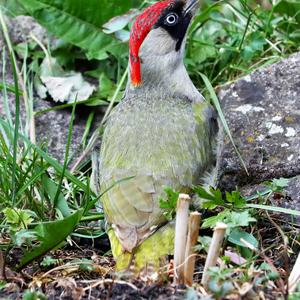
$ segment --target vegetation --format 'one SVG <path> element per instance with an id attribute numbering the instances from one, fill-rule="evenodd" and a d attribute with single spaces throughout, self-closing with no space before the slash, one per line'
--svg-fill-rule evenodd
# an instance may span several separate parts
<path id="1" fill-rule="evenodd" d="M 90 189 L 90 162 L 81 163 L 74 174 L 70 172 L 71 160 L 69 150 L 72 139 L 73 121 L 76 107 L 80 105 L 105 107 L 106 111 L 101 127 L 115 104 L 120 100 L 126 84 L 129 30 L 133 19 L 141 9 L 155 1 L 143 1 L 101 0 L 101 6 L 98 0 L 81 1 L 77 0 L 52 1 L 44 0 L 0 0 L 0 21 L 5 44 L 2 50 L 1 106 L 4 112 L 0 119 L 0 275 L 4 281 L 0 283 L 0 291 L 6 286 L 5 261 L 12 252 L 21 250 L 22 256 L 16 266 L 19 270 L 34 261 L 39 261 L 51 250 L 70 244 L 75 237 L 94 239 L 105 234 L 100 222 L 91 222 L 105 219 L 103 214 L 96 209 L 99 199 Z M 226 0 L 219 1 L 205 0 L 189 31 L 186 64 L 191 77 L 199 89 L 209 98 L 216 98 L 211 86 L 217 87 L 299 50 L 300 40 L 300 3 L 292 0 L 266 1 Z M 202 228 L 213 228 L 218 220 L 228 224 L 227 241 L 233 253 L 246 261 L 238 268 L 234 267 L 229 257 L 223 257 L 221 261 L 229 266 L 226 270 L 219 268 L 211 270 L 211 283 L 208 289 L 219 299 L 232 292 L 236 287 L 227 280 L 234 277 L 240 287 L 251 281 L 254 287 L 269 289 L 275 284 L 283 296 L 282 283 L 271 259 L 265 260 L 265 250 L 252 250 L 267 248 L 275 256 L 279 253 L 285 258 L 289 255 L 297 242 L 295 225 L 291 224 L 287 232 L 275 227 L 267 211 L 271 210 L 297 217 L 300 212 L 268 206 L 270 197 L 275 194 L 281 195 L 287 182 L 284 178 L 267 183 L 264 192 L 248 198 L 241 197 L 239 191 L 227 192 L 224 198 L 221 191 L 212 189 L 208 192 L 201 187 L 194 187 L 194 193 L 204 200 L 201 207 L 207 209 L 208 215 L 203 220 Z M 69 107 L 73 117 L 69 129 L 63 163 L 59 163 L 48 152 L 46 143 L 36 143 L 34 116 Z M 12 45 L 4 16 L 29 15 L 47 29 L 47 37 L 42 40 L 32 34 L 26 42 Z M 171 219 L 175 212 L 177 193 L 167 189 L 168 200 L 161 199 L 161 205 L 166 211 L 166 218 Z M 101 129 L 92 135 L 91 126 L 94 116 L 92 111 L 89 116 L 83 141 L 83 151 L 90 149 Z M 50 98 L 59 103 L 54 108 L 41 111 L 34 111 L 34 101 L 38 98 Z M 72 87 L 66 95 L 62 90 L 57 93 L 51 87 L 58 80 L 65 80 L 64 92 L 67 85 Z M 269 239 L 270 227 L 277 229 L 275 240 L 284 245 L 279 251 Z M 73 265 L 85 266 L 85 272 L 91 272 L 96 269 L 91 261 L 73 261 Z M 62 263 L 48 256 L 42 262 L 43 267 L 50 268 Z M 197 247 L 199 251 L 207 250 L 208 237 L 201 237 Z M 28 291 L 23 299 L 42 299 L 42 296 Z M 190 289 L 187 294 L 187 299 L 193 299 L 194 290 Z M 14 82 L 8 80 L 8 70 L 12 70 Z M 252 249 L 240 242 L 241 238 L 251 245 Z M 14 105 L 10 104 L 11 95 L 14 95 Z M 269 228 L 262 228 L 267 221 Z M 87 136 L 92 136 L 89 144 Z M 265 239 L 259 232 L 265 233 Z"/>

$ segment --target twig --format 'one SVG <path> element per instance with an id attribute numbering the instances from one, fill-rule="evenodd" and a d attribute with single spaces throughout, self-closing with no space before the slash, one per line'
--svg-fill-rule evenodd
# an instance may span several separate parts
<path id="1" fill-rule="evenodd" d="M 198 237 L 201 218 L 201 214 L 198 212 L 193 212 L 190 214 L 189 221 L 189 227 L 187 241 L 185 253 L 185 259 L 187 259 L 187 261 L 184 266 L 184 283 L 187 285 L 192 286 L 193 282 L 193 277 L 195 265 L 195 256 L 191 254 L 193 254 L 193 249 L 197 242 Z"/>
<path id="2" fill-rule="evenodd" d="M 242 238 L 239 240 L 247 247 L 251 250 L 256 253 L 266 262 L 270 265 L 272 272 L 274 272 L 278 273 L 278 271 L 276 267 L 274 266 L 273 262 L 269 257 L 264 254 L 265 252 L 264 250 L 260 251 L 251 244 Z M 281 278 L 279 278 L 276 282 L 278 285 L 283 295 L 286 295 L 286 291 L 283 279 Z"/>
<path id="3" fill-rule="evenodd" d="M 288 252 L 288 238 L 283 231 L 280 226 L 278 226 L 276 222 L 271 218 L 267 210 L 265 212 L 268 218 L 272 225 L 276 228 L 279 233 L 281 237 L 283 242 L 284 252 L 282 255 L 283 257 L 285 269 L 285 272 L 289 273 L 290 270 Z M 286 280 L 285 283 L 287 283 L 287 287 L 285 290 L 285 299 L 289 298 L 288 297 L 289 282 L 288 284 Z"/>
<path id="4" fill-rule="evenodd" d="M 4 256 L 3 251 L 0 251 L 0 280 L 7 280 L 6 276 L 5 267 L 5 260 Z"/>
<path id="5" fill-rule="evenodd" d="M 83 289 L 83 291 L 87 291 L 88 290 L 96 287 L 102 284 L 115 284 L 126 285 L 132 288 L 132 289 L 137 291 L 139 289 L 136 286 L 129 282 L 119 280 L 107 279 L 103 279 L 105 280 L 100 280 L 90 286 L 87 287 Z"/>
<path id="6" fill-rule="evenodd" d="M 209 249 L 205 265 L 201 282 L 204 287 L 208 287 L 207 286 L 209 280 L 209 276 L 208 272 L 209 268 L 210 268 L 216 265 L 217 261 L 224 237 L 226 232 L 227 226 L 225 223 L 220 222 L 216 224 L 216 225 L 211 243 Z"/>
<path id="7" fill-rule="evenodd" d="M 288 285 L 289 293 L 293 293 L 297 287 L 300 282 L 300 252 L 297 258 L 296 262 L 290 274 L 288 281 Z"/>
<path id="8" fill-rule="evenodd" d="M 188 221 L 189 206 L 191 198 L 185 194 L 180 194 L 178 200 L 177 204 L 176 219 L 175 233 L 174 256 L 174 284 L 184 284 L 184 265 L 183 263 L 185 259 L 185 250 L 187 237 Z"/>

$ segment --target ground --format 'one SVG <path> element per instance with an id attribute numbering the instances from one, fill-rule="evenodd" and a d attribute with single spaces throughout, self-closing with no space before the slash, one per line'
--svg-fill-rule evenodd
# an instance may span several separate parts
<path id="1" fill-rule="evenodd" d="M 221 88 L 219 95 L 222 107 L 235 141 L 249 172 L 249 177 L 239 161 L 229 140 L 225 138 L 220 160 L 220 186 L 228 192 L 238 186 L 246 197 L 264 189 L 263 181 L 285 176 L 291 179 L 282 193 L 273 192 L 267 200 L 270 205 L 299 210 L 299 186 L 300 182 L 299 151 L 299 111 L 300 53 L 270 65 Z M 43 295 L 50 299 L 211 299 L 200 284 L 206 254 L 201 250 L 197 256 L 194 289 L 172 285 L 172 276 L 157 274 L 158 281 L 153 282 L 153 278 L 128 279 L 128 274 L 115 274 L 113 260 L 110 254 L 104 255 L 109 249 L 107 237 L 97 240 L 92 244 L 75 237 L 73 242 L 69 241 L 59 250 L 53 251 L 39 261 L 29 265 L 21 271 L 16 271 L 15 267 L 22 254 L 17 247 L 6 254 L 7 262 L 6 271 L 2 279 L 7 279 L 8 284 L 4 285 L 0 280 L 0 299 L 24 299 L 24 291 L 29 295 L 27 299 L 43 299 Z M 284 298 L 288 275 L 294 264 L 299 250 L 299 223 L 289 216 L 261 210 L 255 212 L 258 221 L 247 228 L 247 232 L 257 234 L 261 251 L 254 253 L 248 264 L 240 265 L 238 261 L 240 257 L 230 241 L 224 244 L 225 255 L 219 263 L 227 267 L 229 273 L 218 275 L 214 294 L 223 293 L 224 283 L 232 282 L 234 288 L 223 297 L 219 295 L 219 299 L 275 299 Z M 62 163 L 65 152 L 68 128 L 71 118 L 71 108 L 47 113 L 36 118 L 36 128 L 39 141 L 48 140 L 49 152 Z M 31 31 L 42 41 L 45 33 L 30 17 L 20 17 L 10 26 L 13 43 L 24 42 L 24 31 L 26 37 Z M 73 138 L 70 151 L 73 156 L 77 155 L 87 118 L 92 109 L 80 106 L 80 111 L 76 113 L 73 131 Z M 48 100 L 41 100 L 36 97 L 35 110 L 51 108 L 56 105 Z M 199 237 L 212 236 L 212 230 L 202 228 Z M 13 84 L 11 68 L 7 72 L 7 82 Z M 103 110 L 97 109 L 98 122 L 103 115 Z M 203 211 L 203 219 L 212 215 L 210 211 Z M 258 268 L 266 261 L 271 269 Z M 9 94 L 11 103 L 14 103 L 14 94 Z M 0 116 L 4 113 L 1 101 L 0 108 Z M 0 258 L 0 271 L 4 269 Z M 28 290 L 36 293 L 30 297 Z M 284 243 L 289 238 L 289 245 Z"/>

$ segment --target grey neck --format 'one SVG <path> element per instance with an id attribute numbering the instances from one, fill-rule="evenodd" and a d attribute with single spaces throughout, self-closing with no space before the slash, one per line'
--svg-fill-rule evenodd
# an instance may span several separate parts
<path id="1" fill-rule="evenodd" d="M 130 78 L 128 81 L 126 91 L 126 95 L 130 96 L 148 91 L 152 91 L 157 92 L 173 95 L 191 100 L 192 102 L 203 101 L 203 97 L 196 88 L 192 82 L 183 63 L 183 61 L 174 68 L 164 68 L 164 62 L 161 62 L 160 66 L 162 66 L 158 72 L 155 67 L 159 60 L 156 58 L 156 63 L 154 63 L 154 67 L 147 63 L 147 68 L 144 63 L 142 70 L 142 83 L 139 87 L 134 87 L 131 83 Z"/>

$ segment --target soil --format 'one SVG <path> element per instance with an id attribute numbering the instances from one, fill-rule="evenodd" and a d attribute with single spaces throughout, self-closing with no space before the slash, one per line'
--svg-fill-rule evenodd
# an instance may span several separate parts
<path id="1" fill-rule="evenodd" d="M 47 299 L 113 299 L 117 300 L 136 299 L 181 299 L 185 293 L 185 287 L 173 287 L 170 280 L 158 282 L 153 282 L 142 280 L 131 280 L 124 274 L 121 279 L 113 272 L 114 264 L 112 256 L 101 256 L 102 252 L 89 246 L 85 249 L 73 248 L 68 247 L 63 250 L 58 250 L 51 253 L 51 258 L 56 259 L 58 264 L 47 267 L 43 267 L 41 263 L 28 266 L 20 272 L 13 271 L 13 266 L 20 256 L 20 251 L 12 251 L 8 257 L 8 264 L 6 270 L 7 282 L 9 282 L 4 289 L 0 290 L 0 299 L 23 299 L 24 291 L 29 290 L 33 290 L 47 295 Z M 87 262 L 83 264 L 85 259 L 93 264 Z"/>
<path id="2" fill-rule="evenodd" d="M 206 256 L 202 250 L 197 256 L 194 277 L 194 290 L 188 289 L 184 286 L 173 286 L 171 274 L 160 274 L 156 277 L 141 277 L 135 280 L 127 273 L 118 274 L 114 272 L 114 263 L 112 257 L 103 253 L 109 249 L 108 239 L 102 238 L 91 243 L 83 239 L 75 239 L 72 244 L 48 254 L 52 260 L 43 259 L 39 262 L 29 265 L 20 272 L 14 270 L 23 253 L 17 249 L 10 251 L 6 258 L 7 264 L 6 269 L 7 283 L 2 289 L 0 280 L 0 299 L 109 299 L 113 300 L 142 299 L 217 299 L 208 295 L 200 284 Z M 258 232 L 261 251 L 248 267 L 231 263 L 226 264 L 235 270 L 226 280 L 234 285 L 234 289 L 228 296 L 217 298 L 230 300 L 245 299 L 283 299 L 286 292 L 285 283 L 294 264 L 299 250 L 297 239 L 300 230 L 285 219 L 275 214 L 262 215 L 259 222 L 252 228 Z M 264 262 L 272 266 L 280 276 L 280 280 L 275 278 L 266 282 L 261 281 L 263 271 L 258 271 L 258 266 Z M 286 248 L 283 246 L 281 234 L 273 223 L 275 219 L 277 224 L 290 239 L 295 241 L 294 246 Z M 23 298 L 27 290 L 43 294 L 45 298 L 41 296 Z M 212 231 L 200 230 L 200 236 L 211 235 Z M 229 243 L 224 246 L 224 250 L 235 252 Z M 241 280 L 246 274 L 250 277 L 246 280 Z M 243 290 L 249 287 L 249 291 L 245 293 Z M 254 271 L 254 260 L 256 268 Z M 44 263 L 48 261 L 48 265 Z"/>

